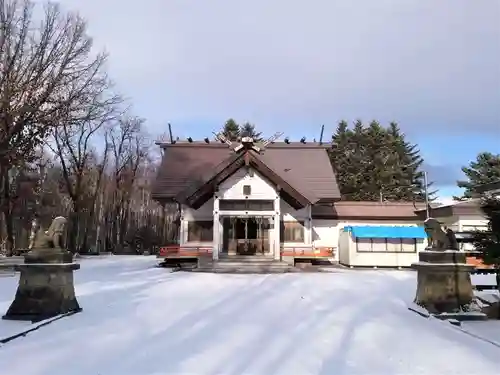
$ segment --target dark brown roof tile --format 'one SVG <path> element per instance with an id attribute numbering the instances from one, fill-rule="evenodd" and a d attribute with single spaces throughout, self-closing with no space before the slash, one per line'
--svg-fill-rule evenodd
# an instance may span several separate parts
<path id="1" fill-rule="evenodd" d="M 177 144 L 167 147 L 163 147 L 163 155 L 161 164 L 155 181 L 153 185 L 152 195 L 154 199 L 172 199 L 185 190 L 194 184 L 198 184 L 205 174 L 209 171 L 214 171 L 216 167 L 231 155 L 232 151 L 227 146 L 218 144 L 200 145 L 194 149 L 189 143 L 186 144 Z"/>
<path id="2" fill-rule="evenodd" d="M 441 218 L 453 216 L 482 216 L 484 215 L 481 209 L 480 204 L 480 199 L 476 198 L 465 201 L 458 201 L 451 204 L 444 205 L 432 208 L 430 213 L 432 217 L 437 218 Z M 417 214 L 422 215 L 425 211 L 425 207 L 421 210 L 417 211 Z"/>
<path id="3" fill-rule="evenodd" d="M 411 219 L 419 220 L 419 216 L 414 212 L 416 208 L 425 208 L 424 204 L 409 202 L 373 202 L 365 201 L 361 202 L 355 201 L 341 201 L 329 206 L 319 205 L 312 207 L 312 216 L 316 219 L 400 219 L 404 220 Z"/>
<path id="4" fill-rule="evenodd" d="M 267 166 L 304 196 L 312 202 L 320 200 L 340 200 L 340 194 L 333 169 L 326 151 L 327 145 L 320 145 L 316 143 L 304 144 L 298 142 L 287 144 L 283 142 L 268 144 L 259 157 Z M 195 185 L 205 182 L 208 175 L 215 172 L 234 152 L 225 144 L 214 142 L 208 144 L 198 142 L 188 143 L 181 142 L 174 144 L 160 144 L 164 151 L 162 162 L 157 178 L 153 186 L 153 199 L 173 199 L 187 189 Z"/>
<path id="5" fill-rule="evenodd" d="M 336 200 L 340 199 L 340 193 L 334 172 L 328 155 L 325 149 L 320 147 L 312 148 L 313 147 L 294 148 L 282 147 L 281 145 L 277 147 L 270 147 L 265 150 L 261 156 L 262 160 L 281 177 L 300 192 L 312 202 L 316 202 L 321 199 L 325 199 Z"/>

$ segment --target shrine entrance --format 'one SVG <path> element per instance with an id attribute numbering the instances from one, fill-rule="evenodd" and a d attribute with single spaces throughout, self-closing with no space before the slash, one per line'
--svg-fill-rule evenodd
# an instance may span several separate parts
<path id="1" fill-rule="evenodd" d="M 264 216 L 247 216 L 243 217 L 235 216 L 227 216 L 222 219 L 223 231 L 223 244 L 222 253 L 229 255 L 265 255 L 270 253 L 270 240 L 269 233 L 271 226 L 271 218 Z"/>

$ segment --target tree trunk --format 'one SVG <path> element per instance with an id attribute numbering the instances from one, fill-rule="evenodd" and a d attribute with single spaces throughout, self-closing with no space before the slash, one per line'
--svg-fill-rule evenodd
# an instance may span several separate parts
<path id="1" fill-rule="evenodd" d="M 88 225 L 84 230 L 83 237 L 80 248 L 79 252 L 88 253 L 90 252 L 88 246 Z"/>
<path id="2" fill-rule="evenodd" d="M 6 230 L 7 234 L 6 241 L 6 256 L 9 257 L 13 256 L 14 250 L 13 220 L 13 216 L 10 207 L 9 207 L 7 211 L 8 212 L 4 211 L 4 217 L 6 225 Z"/>
<path id="3" fill-rule="evenodd" d="M 87 220 L 86 219 L 85 225 L 82 242 L 82 246 L 81 247 L 85 252 L 89 252 L 89 242 L 88 240 L 90 227 L 93 226 L 93 221 L 95 216 L 96 210 L 97 197 L 98 191 L 96 191 L 93 195 L 93 201 L 91 202 L 90 209 Z"/>
<path id="4" fill-rule="evenodd" d="M 114 202 L 113 215 L 114 219 L 110 221 L 112 225 L 111 232 L 111 237 L 115 251 L 118 249 L 119 245 L 119 233 L 120 211 L 120 205 L 115 202 L 117 201 Z"/>
<path id="5" fill-rule="evenodd" d="M 130 207 L 129 200 L 126 203 L 122 201 L 121 209 L 122 211 L 119 217 L 120 217 L 118 231 L 119 235 L 118 239 L 120 248 L 123 248 L 125 243 L 125 239 L 128 225 L 129 213 L 129 205 Z"/>
<path id="6" fill-rule="evenodd" d="M 100 253 L 102 249 L 101 248 L 101 240 L 100 242 L 101 236 L 101 229 L 102 223 L 105 219 L 103 215 L 104 211 L 104 195 L 101 191 L 101 195 L 99 201 L 98 218 L 97 222 L 96 235 L 96 239 L 95 244 L 97 253 Z M 107 225 L 107 221 L 106 219 L 106 223 Z"/>
<path id="7" fill-rule="evenodd" d="M 75 254 L 78 252 L 77 245 L 77 239 L 79 227 L 79 222 L 80 206 L 78 202 L 73 201 L 73 209 L 70 215 L 67 246 L 69 251 Z"/>
<path id="8" fill-rule="evenodd" d="M 5 224 L 6 234 L 6 242 L 5 240 L 6 253 L 5 255 L 9 257 L 13 255 L 14 247 L 14 238 L 13 229 L 14 227 L 13 222 L 12 205 L 10 193 L 10 183 L 8 174 L 9 168 L 7 167 L 0 167 L 0 179 L 2 186 L 1 192 L 2 196 L 0 198 L 2 212 L 3 216 L 3 220 Z"/>

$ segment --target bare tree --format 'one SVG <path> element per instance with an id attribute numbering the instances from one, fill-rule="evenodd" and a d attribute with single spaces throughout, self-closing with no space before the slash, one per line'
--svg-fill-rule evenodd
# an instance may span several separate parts
<path id="1" fill-rule="evenodd" d="M 150 151 L 143 128 L 143 120 L 127 114 L 117 114 L 116 107 L 122 100 L 111 92 L 109 80 L 105 73 L 106 54 L 91 54 L 92 41 L 87 34 L 85 21 L 76 14 L 64 14 L 57 4 L 45 3 L 42 13 L 35 13 L 35 0 L 0 0 L 0 211 L 0 246 L 5 245 L 7 255 L 11 255 L 14 245 L 27 246 L 32 220 L 38 218 L 44 226 L 56 215 L 70 216 L 68 243 L 71 250 L 76 251 L 95 237 L 96 245 L 104 234 L 121 248 L 126 241 L 126 235 L 149 241 L 152 237 L 140 231 L 141 227 L 162 231 L 165 227 L 162 217 L 162 208 L 152 201 L 150 195 L 150 181 L 154 176 L 148 163 Z M 47 157 L 35 152 L 43 145 L 49 146 L 56 157 L 55 163 L 47 163 Z"/>
<path id="2" fill-rule="evenodd" d="M 109 137 L 110 149 L 113 161 L 113 187 L 112 208 L 110 212 L 113 219 L 110 220 L 111 228 L 111 239 L 115 247 L 123 248 L 125 240 L 125 232 L 128 224 L 132 191 L 135 185 L 138 170 L 140 166 L 144 161 L 147 155 L 146 151 L 147 147 L 143 126 L 144 120 L 137 117 L 125 116 L 120 118 L 117 125 L 112 130 Z"/>
<path id="3" fill-rule="evenodd" d="M 82 103 L 77 115 L 70 113 L 66 116 L 62 117 L 60 125 L 53 130 L 53 136 L 47 144 L 58 157 L 61 167 L 66 190 L 72 202 L 72 211 L 70 219 L 68 243 L 69 251 L 77 252 L 77 234 L 82 228 L 87 235 L 85 227 L 81 227 L 80 215 L 85 207 L 84 201 L 88 204 L 88 199 L 84 200 L 84 193 L 90 194 L 91 203 L 90 216 L 94 214 L 94 203 L 97 196 L 106 164 L 108 152 L 108 129 L 105 125 L 113 121 L 117 115 L 117 106 L 121 101 L 120 97 L 112 95 L 106 80 L 99 79 L 95 82 L 94 93 L 86 99 L 87 103 Z M 97 162 L 96 158 L 99 136 L 103 137 L 103 159 L 101 163 Z M 84 236 L 85 246 L 88 239 Z"/>
<path id="4" fill-rule="evenodd" d="M 42 143 L 53 127 L 59 126 L 61 117 L 71 115 L 79 115 L 78 108 L 94 93 L 96 77 L 100 75 L 106 58 L 105 54 L 91 55 L 92 40 L 87 34 L 85 21 L 76 14 L 63 14 L 57 4 L 47 3 L 44 7 L 44 12 L 41 22 L 34 15 L 35 3 L 29 0 L 0 0 L 0 187 L 1 206 L 7 231 L 7 255 L 11 255 L 13 247 L 11 191 L 9 173 L 10 169 L 24 160 L 34 157 L 33 150 Z"/>
<path id="5" fill-rule="evenodd" d="M 35 238 L 36 232 L 39 222 L 39 212 L 41 207 L 42 201 L 43 191 L 45 184 L 47 176 L 47 169 L 51 164 L 51 160 L 47 155 L 44 148 L 41 146 L 35 154 L 36 156 L 34 161 L 35 177 L 36 175 L 35 182 L 33 187 L 34 199 L 34 214 L 32 218 L 31 223 L 29 243 L 29 248 L 31 248 L 33 244 Z"/>
<path id="6" fill-rule="evenodd" d="M 107 165 L 108 157 L 108 151 L 109 147 L 107 142 L 100 162 L 96 160 L 92 163 L 89 175 L 87 179 L 86 193 L 87 199 L 86 198 L 87 213 L 83 226 L 83 233 L 79 242 L 79 251 L 88 252 L 89 250 L 89 238 L 90 228 L 95 225 L 94 220 L 97 211 L 96 207 L 97 199 L 102 191 L 102 187 L 105 177 L 104 173 Z M 78 228 L 81 226 L 81 219 L 76 215 Z M 96 240 L 100 234 L 96 233 Z M 105 135 L 105 139 L 107 139 L 107 135 Z"/>
<path id="7" fill-rule="evenodd" d="M 121 132 L 118 127 L 112 128 L 106 124 L 91 139 L 81 183 L 78 215 L 73 215 L 73 201 L 68 193 L 67 183 L 59 157 L 54 158 L 52 153 L 38 153 L 36 160 L 16 168 L 16 174 L 11 185 L 13 194 L 13 224 L 14 242 L 18 251 L 28 247 L 30 230 L 34 219 L 38 219 L 45 229 L 56 215 L 62 215 L 77 220 L 76 230 L 75 249 L 92 252 L 95 243 L 95 250 L 102 251 L 104 242 L 108 243 L 107 249 L 116 251 L 155 252 L 161 244 L 171 243 L 176 238 L 172 231 L 175 227 L 175 212 L 172 207 L 162 207 L 151 199 L 151 189 L 158 167 L 157 161 L 150 160 L 153 153 L 142 130 L 135 139 L 144 145 L 144 149 L 138 148 L 136 142 L 127 143 L 122 149 L 124 154 L 132 154 L 128 164 L 124 165 L 122 177 L 119 181 L 120 193 L 116 194 L 114 154 L 111 150 L 113 146 L 107 133 L 111 128 L 115 137 Z M 118 218 L 115 214 L 116 206 L 113 200 L 116 196 L 121 205 Z M 70 168 L 70 180 L 76 182 L 74 170 Z M 0 233 L 0 244 L 6 237 L 4 229 Z M 112 237 L 114 230 L 119 232 L 116 242 Z M 71 167 L 69 156 L 63 160 Z M 108 143 L 109 152 L 104 152 Z M 56 151 L 55 140 L 52 145 Z M 140 157 L 136 159 L 137 151 Z M 67 231 L 71 232 L 70 225 Z"/>

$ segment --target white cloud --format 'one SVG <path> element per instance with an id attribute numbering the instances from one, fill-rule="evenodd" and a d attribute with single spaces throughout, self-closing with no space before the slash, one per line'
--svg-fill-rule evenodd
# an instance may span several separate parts
<path id="1" fill-rule="evenodd" d="M 309 124 L 334 123 L 339 119 L 374 118 L 386 122 L 394 119 L 409 127 L 425 130 L 444 128 L 467 131 L 496 130 L 500 127 L 500 2 L 493 0 L 355 0 L 261 0 L 245 1 L 223 0 L 146 0 L 139 2 L 128 0 L 62 0 L 67 7 L 80 10 L 88 19 L 98 45 L 105 46 L 111 55 L 111 74 L 133 99 L 142 115 L 156 121 L 187 122 L 198 119 L 220 122 L 229 116 L 252 120 L 262 126 L 301 128 Z"/>

